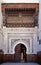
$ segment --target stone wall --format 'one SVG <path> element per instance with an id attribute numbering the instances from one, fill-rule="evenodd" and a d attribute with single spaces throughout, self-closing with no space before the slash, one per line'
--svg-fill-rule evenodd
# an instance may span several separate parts
<path id="1" fill-rule="evenodd" d="M 27 62 L 37 62 L 38 61 L 37 56 L 37 54 L 27 54 Z"/>
<path id="2" fill-rule="evenodd" d="M 1 59 L 0 63 L 9 62 L 15 62 L 15 54 L 0 54 L 1 58 L 0 61 Z M 37 63 L 38 62 L 37 55 L 38 54 L 28 54 L 26 58 L 26 62 L 33 62 Z M 17 58 L 18 58 L 18 57 L 17 56 Z M 21 61 L 20 62 L 21 64 Z"/>

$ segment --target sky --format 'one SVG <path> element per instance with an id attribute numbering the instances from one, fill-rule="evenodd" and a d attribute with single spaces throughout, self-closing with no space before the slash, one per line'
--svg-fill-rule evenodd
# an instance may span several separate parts
<path id="1" fill-rule="evenodd" d="M 2 2 L 7 3 L 39 3 L 39 0 L 2 0 Z"/>

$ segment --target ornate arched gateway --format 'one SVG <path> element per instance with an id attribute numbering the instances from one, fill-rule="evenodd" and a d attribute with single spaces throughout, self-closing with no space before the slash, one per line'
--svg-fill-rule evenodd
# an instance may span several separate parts
<path id="1" fill-rule="evenodd" d="M 20 44 L 20 43 L 26 47 L 26 54 L 28 50 L 28 44 L 24 42 L 26 41 L 23 40 L 18 40 L 14 42 L 13 46 L 13 50 L 12 50 L 15 55 L 15 50 L 16 46 Z"/>
<path id="2" fill-rule="evenodd" d="M 15 62 L 26 62 L 26 49 L 25 44 L 24 46 L 21 42 L 20 44 L 16 45 L 15 50 Z"/>
<path id="3" fill-rule="evenodd" d="M 23 49 L 24 48 L 25 49 L 25 54 L 28 54 L 29 56 L 28 58 L 27 61 L 30 61 L 29 57 L 30 58 L 30 56 L 31 56 L 31 59 L 33 59 L 36 58 L 34 54 L 37 54 L 37 46 L 38 46 L 38 40 L 37 37 L 38 37 L 38 33 L 37 32 L 38 32 L 38 12 L 39 12 L 39 4 L 32 4 L 32 3 L 31 4 L 29 3 L 30 4 L 20 3 L 20 4 L 2 4 L 2 15 L 3 15 L 3 28 L 2 31 L 3 31 L 3 36 L 4 36 L 4 38 L 3 41 L 5 42 L 3 43 L 3 50 L 5 54 L 9 53 L 10 55 L 12 54 L 12 55 L 15 55 L 14 57 L 15 57 L 15 60 L 16 62 L 25 62 L 23 56 L 25 55 L 23 53 L 24 53 L 24 50 L 22 52 L 21 49 Z M 32 54 L 32 56 L 30 54 Z M 14 40 L 12 41 L 12 40 Z M 33 56 L 34 55 L 34 57 Z M 18 59 L 17 58 L 18 57 Z M 19 57 L 21 57 L 19 58 Z M 21 60 L 21 59 L 23 59 Z M 18 40 L 18 41 L 17 40 Z M 25 59 L 26 59 L 26 58 Z M 32 60 L 31 60 L 32 61 Z"/>

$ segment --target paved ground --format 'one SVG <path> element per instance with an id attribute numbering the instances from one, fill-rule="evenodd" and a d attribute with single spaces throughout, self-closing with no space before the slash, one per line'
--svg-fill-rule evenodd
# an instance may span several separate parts
<path id="1" fill-rule="evenodd" d="M 2 63 L 4 64 L 0 64 L 3 65 L 40 65 L 36 63 Z"/>

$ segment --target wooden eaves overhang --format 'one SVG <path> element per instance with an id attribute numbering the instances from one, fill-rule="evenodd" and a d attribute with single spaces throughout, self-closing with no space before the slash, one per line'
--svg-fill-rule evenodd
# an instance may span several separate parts
<path id="1" fill-rule="evenodd" d="M 28 11 L 32 11 L 36 14 L 34 15 L 35 21 L 36 26 L 37 25 L 38 19 L 39 8 L 39 4 L 37 3 L 2 3 L 2 13 L 4 17 L 5 15 L 5 18 L 6 18 L 5 14 L 6 16 L 6 12 L 7 13 L 10 12 L 8 11 L 13 9 L 13 11 L 18 10 L 19 11 L 24 11 L 22 10 L 26 11 L 24 10 Z M 22 27 L 24 25 L 25 27 L 26 24 L 21 24 Z M 34 24 L 30 23 L 31 26 L 34 26 L 32 25 Z M 17 24 L 13 24 L 16 26 L 18 25 Z M 6 21 L 5 22 L 4 20 L 5 24 L 7 24 Z M 20 25 L 19 23 L 18 26 L 21 26 Z M 7 10 L 7 12 L 5 11 Z M 27 25 L 27 26 L 28 26 L 29 25 Z M 11 11 L 11 12 L 12 12 L 12 11 Z"/>

